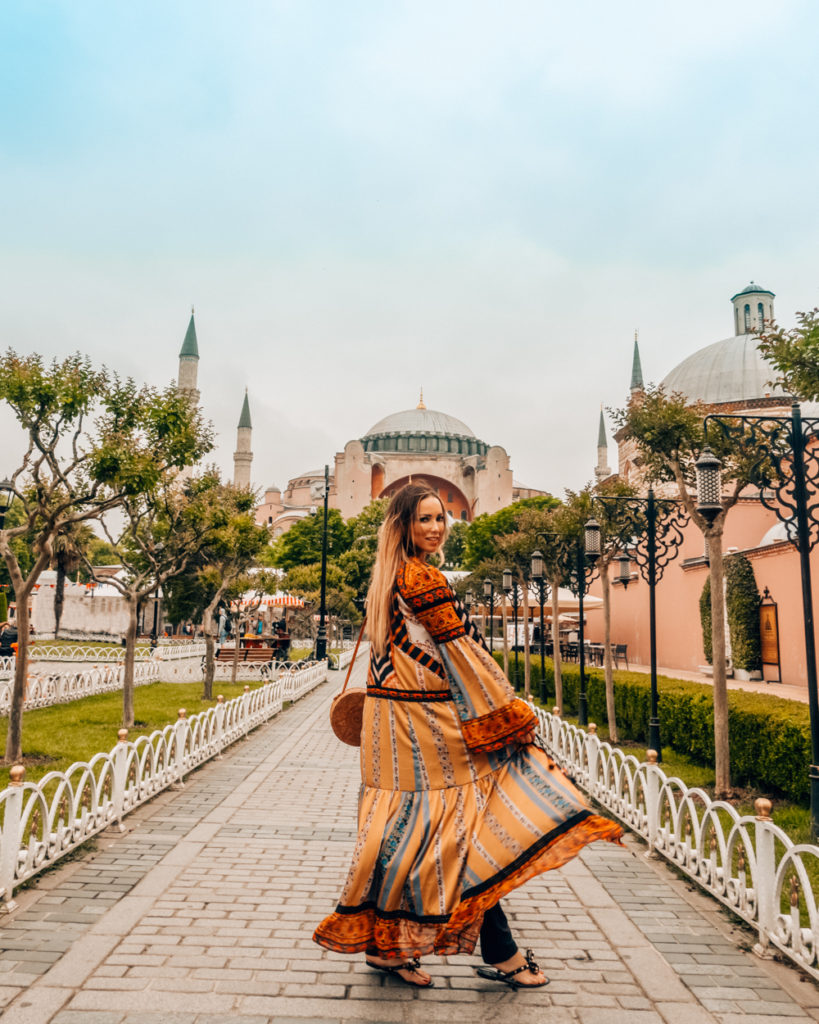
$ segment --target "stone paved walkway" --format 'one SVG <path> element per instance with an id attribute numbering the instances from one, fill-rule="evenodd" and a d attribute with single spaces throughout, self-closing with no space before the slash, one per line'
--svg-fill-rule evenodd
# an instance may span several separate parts
<path id="1" fill-rule="evenodd" d="M 128 818 L 128 834 L 101 838 L 96 850 L 42 878 L 36 887 L 19 894 L 20 907 L 0 928 L 2 1024 L 269 1024 L 324 1022 L 513 1022 L 517 1024 L 770 1024 L 819 1020 L 819 990 L 790 966 L 758 960 L 746 951 L 753 938 L 660 864 L 646 860 L 640 844 L 630 841 L 626 850 L 595 845 L 564 869 L 533 880 L 504 901 L 519 941 L 534 948 L 552 983 L 544 990 L 517 993 L 475 978 L 469 957 L 427 960 L 437 987 L 419 993 L 366 969 L 361 960 L 326 952 L 311 942 L 312 927 L 334 906 L 351 850 L 358 781 L 357 752 L 338 743 L 329 730 L 326 708 L 340 680 L 336 677 L 190 777 L 182 791 L 166 793 Z"/>

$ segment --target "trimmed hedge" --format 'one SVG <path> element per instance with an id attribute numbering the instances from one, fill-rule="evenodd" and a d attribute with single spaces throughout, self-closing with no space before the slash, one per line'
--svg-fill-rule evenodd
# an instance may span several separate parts
<path id="1" fill-rule="evenodd" d="M 798 803 L 807 804 L 809 796 L 808 770 L 811 753 L 808 705 L 765 694 L 729 691 L 729 725 L 732 780 L 734 784 L 751 786 L 773 795 L 782 795 Z M 714 765 L 713 690 L 709 685 L 659 676 L 658 680 L 659 716 L 663 744 L 705 766 Z M 623 738 L 647 744 L 650 707 L 650 680 L 648 674 L 619 671 L 615 673 L 615 703 L 618 731 Z M 586 669 L 589 721 L 607 722 L 604 674 L 599 668 Z M 579 701 L 579 666 L 563 662 L 562 667 L 565 714 L 576 715 Z M 544 706 L 550 707 L 555 695 L 553 661 L 545 659 L 546 692 Z M 531 689 L 534 696 L 540 696 L 540 659 L 536 656 L 531 662 Z M 521 687 L 523 676 L 523 655 L 510 654 L 510 676 L 514 657 L 519 658 Z M 502 655 L 494 655 L 502 667 Z"/>
<path id="2" fill-rule="evenodd" d="M 736 668 L 751 671 L 762 669 L 759 611 L 761 600 L 752 565 L 746 556 L 739 554 L 726 556 L 725 563 L 726 595 L 727 613 L 731 641 L 732 661 Z"/>

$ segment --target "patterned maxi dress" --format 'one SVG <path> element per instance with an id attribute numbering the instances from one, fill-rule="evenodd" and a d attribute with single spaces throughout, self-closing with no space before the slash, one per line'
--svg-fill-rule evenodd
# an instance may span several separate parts
<path id="1" fill-rule="evenodd" d="M 385 958 L 473 952 L 485 911 L 532 876 L 562 865 L 595 839 L 618 841 L 623 830 L 615 823 L 592 813 L 572 784 L 540 747 L 515 743 L 536 724 L 536 715 L 524 701 L 518 699 L 456 599 L 442 573 L 415 558 L 404 565 L 396 581 L 388 653 L 382 658 L 371 655 L 363 717 L 358 837 L 349 873 L 337 909 L 318 926 L 313 939 L 323 946 L 342 953 L 364 952 Z"/>

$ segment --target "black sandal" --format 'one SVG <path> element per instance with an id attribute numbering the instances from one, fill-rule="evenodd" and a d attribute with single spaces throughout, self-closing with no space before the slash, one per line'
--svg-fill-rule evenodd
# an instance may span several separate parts
<path id="1" fill-rule="evenodd" d="M 545 978 L 543 982 L 532 985 L 525 985 L 515 980 L 515 976 L 527 970 L 534 974 L 538 973 L 540 969 L 534 958 L 533 949 L 527 949 L 525 955 L 525 964 L 511 971 L 505 972 L 493 967 L 479 967 L 475 969 L 479 976 L 488 980 L 501 982 L 510 986 L 513 990 L 543 987 L 549 983 L 550 978 Z"/>
<path id="2" fill-rule="evenodd" d="M 413 982 L 403 977 L 399 972 L 403 970 L 409 973 L 417 973 L 419 967 L 421 967 L 419 958 L 413 958 L 403 963 L 389 966 L 376 964 L 365 958 L 365 962 L 371 969 L 392 975 L 404 984 L 417 989 L 424 989 L 434 987 L 434 980 L 430 977 L 429 982 L 419 983 Z"/>

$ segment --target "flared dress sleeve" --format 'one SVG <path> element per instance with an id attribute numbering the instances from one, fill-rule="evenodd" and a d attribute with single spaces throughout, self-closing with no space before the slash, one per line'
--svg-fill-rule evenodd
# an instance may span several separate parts
<path id="1" fill-rule="evenodd" d="M 516 697 L 505 676 L 487 650 L 480 635 L 469 622 L 446 579 L 436 567 L 414 560 L 403 565 L 397 577 L 397 589 L 415 617 L 423 625 L 439 648 L 461 722 L 466 747 L 475 752 L 491 752 L 522 739 L 537 725 L 536 715 L 526 702 Z"/>

